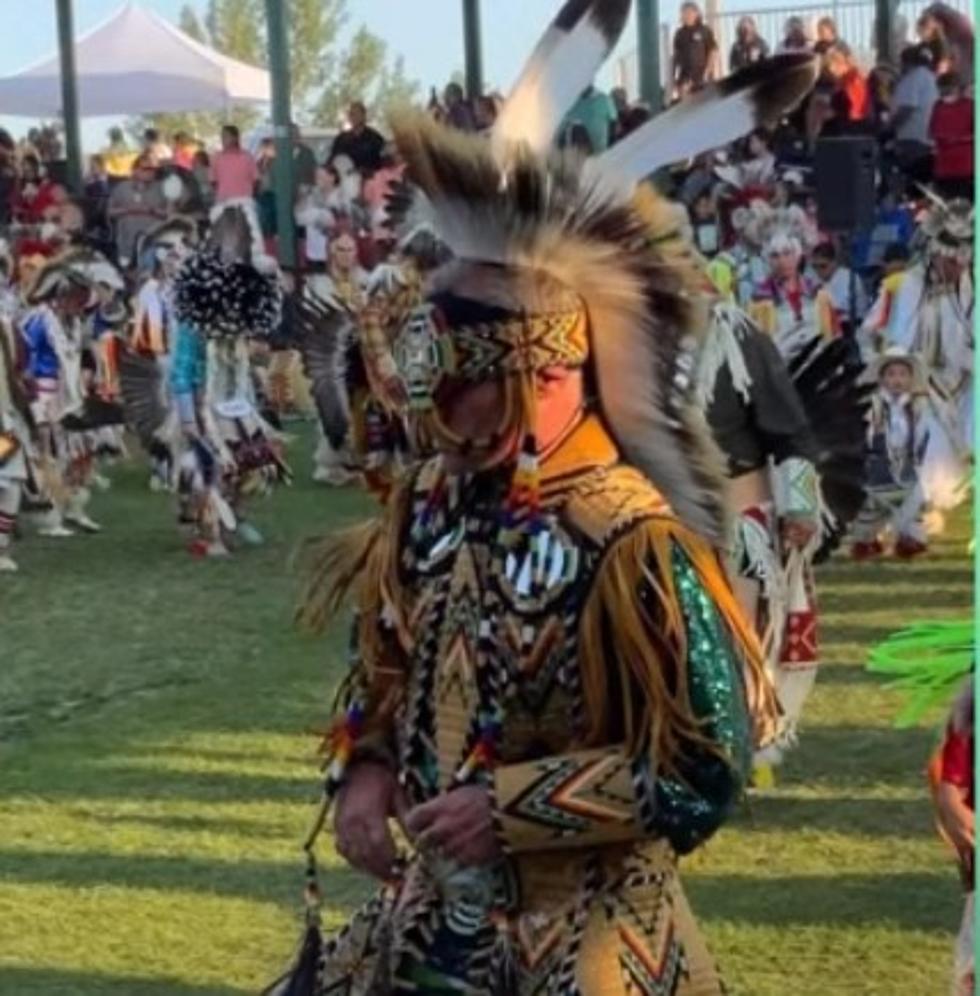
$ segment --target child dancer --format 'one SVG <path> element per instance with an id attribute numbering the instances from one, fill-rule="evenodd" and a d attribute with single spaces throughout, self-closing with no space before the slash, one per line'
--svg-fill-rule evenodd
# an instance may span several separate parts
<path id="1" fill-rule="evenodd" d="M 878 389 L 873 398 L 869 414 L 867 476 L 868 497 L 855 525 L 852 555 L 856 560 L 872 559 L 884 553 L 883 537 L 889 533 L 895 535 L 894 554 L 902 558 L 914 557 L 927 552 L 926 531 L 922 520 L 925 501 L 919 473 L 929 438 L 928 397 L 919 358 L 899 347 L 892 347 L 874 364 Z"/>

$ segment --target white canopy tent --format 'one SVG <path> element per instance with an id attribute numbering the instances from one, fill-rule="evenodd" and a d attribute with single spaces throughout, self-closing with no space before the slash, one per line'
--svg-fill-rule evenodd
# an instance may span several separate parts
<path id="1" fill-rule="evenodd" d="M 230 58 L 199 43 L 161 17 L 129 0 L 114 16 L 76 41 L 75 51 L 80 116 L 126 116 L 158 112 L 221 111 L 240 104 L 268 104 L 272 98 L 269 72 Z M 59 58 L 55 55 L 12 76 L 0 79 L 0 114 L 40 118 L 60 116 L 62 95 Z"/>

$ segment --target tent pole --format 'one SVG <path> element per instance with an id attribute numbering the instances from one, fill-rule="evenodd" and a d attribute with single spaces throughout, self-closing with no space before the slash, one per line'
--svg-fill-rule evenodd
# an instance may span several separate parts
<path id="1" fill-rule="evenodd" d="M 56 0 L 57 19 L 59 43 L 62 97 L 62 111 L 65 135 L 68 185 L 74 193 L 80 193 L 82 184 L 81 146 L 75 57 L 72 0 Z"/>
<path id="2" fill-rule="evenodd" d="M 295 185 L 295 170 L 291 131 L 289 34 L 288 29 L 288 0 L 266 0 L 266 7 L 269 63 L 271 76 L 273 121 L 276 150 L 274 173 L 279 260 L 284 270 L 295 271 L 297 264 L 296 235 L 294 215 Z"/>
<path id="3" fill-rule="evenodd" d="M 483 71 L 481 25 L 480 0 L 463 0 L 464 43 L 466 91 L 469 99 L 476 100 L 483 93 Z"/>
<path id="4" fill-rule="evenodd" d="M 660 11 L 659 0 L 639 0 L 637 12 L 639 87 L 640 97 L 649 107 L 653 114 L 657 114 L 663 109 L 664 97 L 661 80 L 659 15 Z"/>

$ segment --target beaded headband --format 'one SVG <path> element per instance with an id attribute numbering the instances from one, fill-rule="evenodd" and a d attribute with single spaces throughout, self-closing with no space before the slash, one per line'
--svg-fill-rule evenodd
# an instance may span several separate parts
<path id="1" fill-rule="evenodd" d="M 556 366 L 574 368 L 583 366 L 589 354 L 587 317 L 583 309 L 520 316 L 512 315 L 502 320 L 452 327 L 439 306 L 430 302 L 413 309 L 394 345 L 394 357 L 407 386 L 410 402 L 415 411 L 430 410 L 440 385 L 448 378 L 474 383 L 497 377 L 534 373 Z"/>

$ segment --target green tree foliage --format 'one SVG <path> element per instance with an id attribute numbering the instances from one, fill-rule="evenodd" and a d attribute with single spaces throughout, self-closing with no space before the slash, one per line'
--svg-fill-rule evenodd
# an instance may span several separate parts
<path id="1" fill-rule="evenodd" d="M 322 126 L 333 127 L 341 123 L 351 101 L 362 101 L 375 119 L 383 119 L 387 110 L 396 105 L 417 101 L 420 92 L 418 83 L 409 79 L 405 71 L 403 59 L 399 57 L 389 63 L 386 43 L 362 26 L 354 35 L 347 50 L 340 55 L 336 71 L 324 88 L 313 110 L 313 120 Z"/>
<path id="2" fill-rule="evenodd" d="M 206 17 L 210 45 L 219 51 L 252 65 L 266 66 L 267 58 L 264 36 L 265 8 L 262 0 L 210 0 Z"/>
<path id="3" fill-rule="evenodd" d="M 290 17 L 291 95 L 295 115 L 300 121 L 305 117 L 312 99 L 325 87 L 336 71 L 338 54 L 336 50 L 339 35 L 347 19 L 346 0 L 291 0 Z"/>

